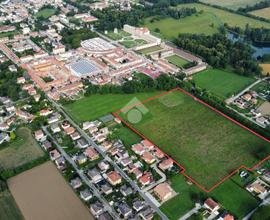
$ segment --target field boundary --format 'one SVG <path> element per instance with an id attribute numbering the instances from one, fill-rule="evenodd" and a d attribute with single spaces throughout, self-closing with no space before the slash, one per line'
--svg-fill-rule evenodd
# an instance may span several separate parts
<path id="1" fill-rule="evenodd" d="M 141 105 L 150 101 L 166 95 L 172 92 L 177 91 L 181 92 L 193 98 L 194 100 L 199 102 L 213 111 L 224 117 L 228 119 L 237 125 L 248 131 L 267 142 L 270 143 L 270 140 L 261 135 L 249 128 L 234 119 L 215 108 L 207 103 L 196 97 L 190 93 L 178 87 L 163 93 L 159 95 L 151 97 L 141 102 L 139 102 L 129 106 L 127 106 L 117 111 L 112 113 L 112 114 L 122 122 L 130 129 L 136 133 L 144 139 L 149 141 L 169 158 L 173 160 L 176 165 L 182 169 L 181 174 L 182 174 L 188 179 L 195 184 L 204 191 L 208 193 L 212 191 L 228 179 L 235 174 L 241 169 L 245 169 L 249 171 L 252 171 L 258 167 L 267 160 L 270 159 L 270 155 L 269 155 L 250 168 L 244 165 L 241 165 L 236 169 L 223 178 L 217 183 L 209 189 L 206 188 L 199 183 L 189 175 L 186 172 L 186 168 L 183 166 L 173 158 L 166 153 L 157 145 L 147 137 L 145 136 L 136 129 L 120 116 L 120 113 L 127 111 L 133 108 Z"/>

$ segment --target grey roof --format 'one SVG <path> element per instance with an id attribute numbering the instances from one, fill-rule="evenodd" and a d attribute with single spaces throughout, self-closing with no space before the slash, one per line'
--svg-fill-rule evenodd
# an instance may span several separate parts
<path id="1" fill-rule="evenodd" d="M 82 75 L 90 74 L 98 70 L 97 66 L 93 63 L 87 60 L 83 60 L 83 59 L 77 62 L 70 65 L 71 69 L 77 73 L 77 74 Z"/>
<path id="2" fill-rule="evenodd" d="M 111 114 L 107 114 L 109 115 L 106 115 L 100 118 L 101 119 L 98 119 L 104 123 L 106 123 L 114 120 L 114 116 Z"/>

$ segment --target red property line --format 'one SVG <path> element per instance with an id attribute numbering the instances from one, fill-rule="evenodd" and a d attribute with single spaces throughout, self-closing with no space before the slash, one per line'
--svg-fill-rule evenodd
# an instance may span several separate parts
<path id="1" fill-rule="evenodd" d="M 177 90 L 184 93 L 212 110 L 217 113 L 228 119 L 239 126 L 250 132 L 269 143 L 270 143 L 270 140 L 266 138 L 242 124 L 227 115 L 208 104 L 200 99 L 199 99 L 188 92 L 178 87 L 169 91 L 156 96 L 151 97 L 143 101 L 130 106 L 128 106 L 124 108 L 112 113 L 114 116 L 120 120 L 129 128 L 144 139 L 147 140 L 155 146 L 169 158 L 173 160 L 175 164 L 176 164 L 182 169 L 181 173 L 192 182 L 195 184 L 204 191 L 208 193 L 210 192 L 216 188 L 236 173 L 241 169 L 245 169 L 249 171 L 253 171 L 254 169 L 258 167 L 267 160 L 270 159 L 270 155 L 269 155 L 250 168 L 249 168 L 244 165 L 239 166 L 239 168 L 238 168 L 222 179 L 216 184 L 209 189 L 207 189 L 186 173 L 186 168 L 184 167 L 162 150 L 152 141 L 141 133 L 131 125 L 118 115 L 124 111 L 127 111 L 137 106 L 139 106 L 154 99 L 156 99 L 172 92 Z"/>

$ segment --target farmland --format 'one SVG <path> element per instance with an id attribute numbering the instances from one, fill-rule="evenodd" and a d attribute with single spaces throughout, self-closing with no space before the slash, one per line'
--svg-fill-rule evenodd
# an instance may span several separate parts
<path id="1" fill-rule="evenodd" d="M 97 94 L 89 96 L 90 97 L 85 97 L 73 103 L 69 104 L 65 106 L 66 111 L 78 122 L 81 122 L 89 120 L 93 120 L 115 111 L 123 107 L 129 103 L 134 98 L 136 98 L 140 100 L 143 100 L 155 95 L 159 94 L 159 92 L 152 92 L 150 93 L 143 93 L 127 94 L 107 94 L 103 95 Z"/>
<path id="2" fill-rule="evenodd" d="M 85 220 L 94 219 L 88 210 L 83 204 L 65 181 L 52 162 L 48 162 L 40 166 L 34 168 L 9 179 L 8 183 L 10 190 L 23 214 L 25 219 L 34 220 L 38 219 L 41 220 L 53 219 L 64 220 L 71 220 L 76 219 Z"/>
<path id="3" fill-rule="evenodd" d="M 270 64 L 260 64 L 260 67 L 261 65 L 263 72 L 262 70 L 263 74 L 268 75 L 270 74 Z"/>
<path id="4" fill-rule="evenodd" d="M 161 34 L 163 38 L 170 39 L 176 38 L 177 37 L 179 33 L 185 33 L 198 34 L 203 33 L 207 35 L 211 35 L 218 32 L 218 28 L 220 24 L 217 19 L 213 15 L 209 13 L 203 12 L 204 13 L 200 13 L 181 19 L 177 20 L 172 18 L 165 18 L 160 20 L 156 20 L 153 22 L 151 22 L 151 18 L 146 19 L 145 22 L 145 26 L 147 26 L 151 31 L 155 32 L 157 28 L 159 29 Z"/>
<path id="5" fill-rule="evenodd" d="M 194 77 L 193 78 L 197 86 L 210 92 L 218 96 L 223 99 L 227 98 L 230 96 L 239 92 L 243 89 L 250 84 L 255 81 L 253 78 L 246 77 L 238 75 L 234 73 L 222 70 L 214 69 L 209 69 L 194 75 Z"/>
<path id="6" fill-rule="evenodd" d="M 217 113 L 180 91 L 175 91 L 152 100 L 144 104 L 148 111 L 139 122 L 131 124 L 142 134 L 151 140 L 165 152 L 173 158 L 187 170 L 184 172 L 208 190 L 221 181 L 223 178 L 242 165 L 249 167 L 253 166 L 265 157 L 269 155 L 270 151 L 270 144 L 264 140 L 244 129 Z M 126 114 L 119 114 L 126 120 Z"/>
<path id="7" fill-rule="evenodd" d="M 20 166 L 30 162 L 44 155 L 44 153 L 40 147 L 32 136 L 31 132 L 28 128 L 24 127 L 18 129 L 16 139 L 7 144 L 8 145 L 1 150 L 0 151 L 0 167 L 4 168 L 5 169 L 13 169 Z"/>
<path id="8" fill-rule="evenodd" d="M 244 7 L 248 5 L 250 6 L 254 5 L 259 2 L 261 2 L 261 0 L 229 0 L 222 0 L 224 1 L 216 0 L 201 0 L 201 2 L 209 4 L 216 5 L 223 7 L 225 7 L 231 9 L 236 10 L 241 7 Z"/>
<path id="9" fill-rule="evenodd" d="M 270 19 L 270 7 L 266 8 L 265 8 L 257 10 L 250 12 L 250 14 L 260 17 L 268 19 Z"/>
<path id="10" fill-rule="evenodd" d="M 24 219 L 14 199 L 8 189 L 4 190 L 5 191 L 0 192 L 0 219 L 3 220 L 22 220 Z"/>
<path id="11" fill-rule="evenodd" d="M 251 18 L 233 13 L 225 11 L 226 10 L 218 9 L 213 7 L 195 3 L 193 4 L 194 3 L 190 4 L 186 4 L 177 6 L 180 7 L 195 7 L 198 11 L 202 10 L 205 12 L 213 14 L 214 18 L 218 20 L 223 23 L 226 23 L 231 26 L 237 26 L 242 28 L 246 28 L 245 27 L 247 23 L 252 27 L 256 27 L 260 28 L 261 27 L 270 28 L 270 23 L 265 22 L 261 21 Z"/>

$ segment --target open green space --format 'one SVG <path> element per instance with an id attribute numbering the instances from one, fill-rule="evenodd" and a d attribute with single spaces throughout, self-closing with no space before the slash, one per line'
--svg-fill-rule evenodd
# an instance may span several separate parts
<path id="1" fill-rule="evenodd" d="M 41 157 L 45 154 L 36 141 L 33 137 L 30 129 L 25 127 L 20 127 L 16 132 L 17 136 L 15 140 L 12 140 L 8 143 L 4 143 L 7 145 L 2 149 L 0 151 L 0 167 L 4 169 L 13 169 L 17 167 L 21 166 L 32 161 Z"/>
<path id="2" fill-rule="evenodd" d="M 46 19 L 50 17 L 55 14 L 57 10 L 52 8 L 45 8 L 43 9 L 38 12 L 37 11 L 36 17 L 40 18 L 41 17 L 45 18 Z"/>
<path id="3" fill-rule="evenodd" d="M 148 93 L 123 94 L 104 94 L 106 95 L 97 94 L 85 97 L 70 104 L 64 106 L 66 111 L 78 122 L 80 122 L 97 119 L 107 114 L 118 110 L 128 105 L 130 101 L 135 100 L 136 103 L 139 100 L 144 100 L 150 97 L 160 94 L 160 92 L 150 92 Z"/>
<path id="4" fill-rule="evenodd" d="M 159 30 L 162 37 L 168 39 L 172 39 L 177 37 L 180 33 L 184 33 L 199 34 L 203 33 L 207 35 L 211 35 L 218 32 L 218 28 L 220 24 L 219 20 L 212 14 L 210 13 L 204 12 L 202 13 L 198 13 L 194 15 L 186 17 L 181 19 L 165 18 L 151 22 L 152 18 L 147 18 L 145 21 L 145 26 L 147 26 L 151 31 L 155 32 Z"/>
<path id="5" fill-rule="evenodd" d="M 162 50 L 163 49 L 159 46 L 152 46 L 154 47 L 150 47 L 143 49 L 136 51 L 138 52 L 146 55 L 149 54 L 150 54 L 154 52 Z"/>
<path id="6" fill-rule="evenodd" d="M 197 3 L 192 3 L 190 4 L 186 4 L 178 5 L 177 7 L 181 8 L 182 7 L 195 7 L 198 11 L 202 10 L 205 12 L 210 13 L 214 16 L 215 20 L 219 20 L 222 23 L 226 23 L 230 26 L 237 26 L 241 28 L 245 28 L 248 23 L 250 27 L 259 28 L 263 27 L 267 28 L 270 28 L 270 23 L 269 23 L 255 19 L 241 15 L 223 10 L 222 9 L 218 9 L 213 7 Z"/>
<path id="7" fill-rule="evenodd" d="M 111 31 L 106 34 L 106 36 L 107 36 L 112 39 L 115 40 L 121 40 L 122 38 L 131 36 L 132 35 L 126 32 L 121 30 L 122 31 L 118 31 L 118 33 L 115 33 Z"/>
<path id="8" fill-rule="evenodd" d="M 121 44 L 128 48 L 132 48 L 134 47 L 143 45 L 147 43 L 145 40 L 141 39 L 136 39 L 134 40 L 126 40 L 120 41 Z"/>
<path id="9" fill-rule="evenodd" d="M 12 32 L 0 33 L 0 38 L 9 37 L 11 38 L 16 35 L 20 33 L 19 31 L 10 31 Z"/>
<path id="10" fill-rule="evenodd" d="M 218 96 L 223 99 L 227 98 L 230 96 L 239 92 L 250 84 L 255 81 L 255 79 L 248 77 L 243 76 L 227 71 L 216 69 L 208 69 L 206 70 L 201 72 L 193 76 L 193 78 L 197 86 L 210 92 Z"/>
<path id="11" fill-rule="evenodd" d="M 223 208 L 227 210 L 239 219 L 241 219 L 258 205 L 259 201 L 252 196 L 249 192 L 239 186 L 231 180 L 228 180 L 221 185 L 210 193 L 207 194 L 201 190 L 194 184 L 190 185 L 188 184 L 186 179 L 183 175 L 179 174 L 174 176 L 170 178 L 172 188 L 179 194 L 173 198 L 165 203 L 161 207 L 162 211 L 167 215 L 169 219 L 174 220 L 178 219 L 185 214 L 194 207 L 196 202 L 203 201 L 209 197 L 213 198 L 216 201 L 221 204 Z"/>
<path id="12" fill-rule="evenodd" d="M 221 0 L 223 1 L 217 0 L 199 0 L 204 3 L 205 3 L 219 6 L 224 7 L 231 9 L 236 10 L 241 7 L 246 7 L 247 5 L 251 6 L 256 4 L 257 3 L 261 2 L 263 0 Z"/>
<path id="13" fill-rule="evenodd" d="M 207 189 L 211 188 L 229 174 L 240 166 L 245 165 L 251 167 L 270 154 L 270 144 L 257 136 L 239 126 L 182 92 L 178 91 L 174 91 L 161 97 L 144 103 L 149 113 L 144 114 L 140 120 L 133 120 L 137 113 L 136 108 L 131 108 L 129 112 L 125 114 L 121 113 L 120 116 L 126 120 L 142 134 L 148 138 L 165 152 L 186 168 L 186 173 Z"/>
<path id="14" fill-rule="evenodd" d="M 3 220 L 22 220 L 24 219 L 13 197 L 9 191 L 8 189 L 4 190 L 5 191 L 0 192 L 0 219 Z"/>
<path id="15" fill-rule="evenodd" d="M 182 68 L 187 64 L 190 62 L 186 60 L 177 55 L 173 55 L 169 57 L 166 57 L 167 60 L 171 63 L 180 68 Z"/>

